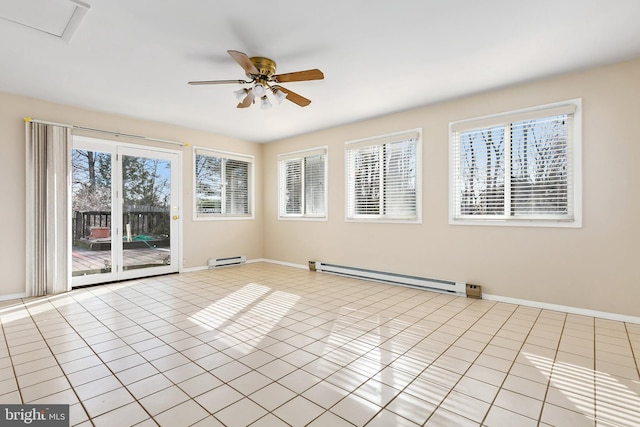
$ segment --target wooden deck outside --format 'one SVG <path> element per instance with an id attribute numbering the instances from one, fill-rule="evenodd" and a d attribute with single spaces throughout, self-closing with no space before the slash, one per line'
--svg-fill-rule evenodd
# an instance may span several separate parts
<path id="1" fill-rule="evenodd" d="M 110 269 L 103 272 L 110 271 L 111 263 L 111 250 L 90 250 L 74 247 L 72 250 L 72 270 L 74 276 L 90 272 L 94 274 L 106 269 Z M 144 267 L 165 265 L 170 263 L 168 248 L 140 248 L 136 249 L 124 249 L 123 257 L 124 259 L 124 269 L 140 268 Z"/>

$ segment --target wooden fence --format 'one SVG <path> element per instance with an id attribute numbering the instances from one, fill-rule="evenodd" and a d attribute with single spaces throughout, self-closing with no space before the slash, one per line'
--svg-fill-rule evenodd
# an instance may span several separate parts
<path id="1" fill-rule="evenodd" d="M 75 211 L 73 217 L 72 223 L 73 237 L 74 241 L 82 239 L 87 239 L 106 238 L 110 237 L 111 221 L 111 211 L 84 211 L 86 212 Z M 132 236 L 142 235 L 155 236 L 162 236 L 169 235 L 169 212 L 165 211 L 160 212 L 148 211 L 130 211 L 123 213 L 123 224 L 130 224 L 131 232 Z"/>

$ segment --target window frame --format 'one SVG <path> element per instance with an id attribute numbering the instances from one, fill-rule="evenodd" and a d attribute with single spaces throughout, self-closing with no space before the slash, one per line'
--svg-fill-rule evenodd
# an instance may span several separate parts
<path id="1" fill-rule="evenodd" d="M 329 150 L 328 145 L 296 151 L 278 154 L 277 159 L 277 176 L 278 198 L 278 220 L 285 220 L 328 221 L 328 183 L 329 179 L 328 174 L 328 168 Z M 324 212 L 320 214 L 305 213 L 306 203 L 306 183 L 304 179 L 305 175 L 305 165 L 304 160 L 308 157 L 314 157 L 320 155 L 324 155 Z M 283 188 L 282 177 L 286 163 L 295 160 L 301 160 L 301 192 L 300 197 L 303 212 L 298 214 L 289 214 L 284 212 L 285 196 L 285 189 Z"/>
<path id="2" fill-rule="evenodd" d="M 192 205 L 193 209 L 193 221 L 199 221 L 224 220 L 251 220 L 255 219 L 255 156 L 198 146 L 194 146 L 192 152 L 193 201 Z M 247 190 L 248 194 L 247 199 L 247 205 L 248 213 L 244 214 L 224 213 L 226 204 L 225 189 L 225 167 L 221 168 L 221 179 L 223 183 L 221 193 L 221 213 L 202 213 L 198 211 L 198 179 L 196 175 L 197 155 L 204 155 L 221 159 L 224 163 L 228 160 L 247 163 Z"/>
<path id="3" fill-rule="evenodd" d="M 391 223 L 422 224 L 422 169 L 423 159 L 422 150 L 423 140 L 421 128 L 415 128 L 382 135 L 345 142 L 345 222 L 354 222 Z M 385 213 L 373 214 L 357 214 L 351 211 L 355 209 L 355 200 L 350 200 L 354 195 L 352 189 L 355 179 L 351 171 L 355 172 L 350 164 L 350 151 L 370 147 L 379 147 L 383 152 L 383 145 L 406 141 L 415 139 L 415 213 L 410 215 L 397 215 Z M 380 182 L 381 193 L 380 205 L 384 206 L 390 198 L 382 190 L 387 189 L 382 183 L 384 179 L 384 160 L 380 160 L 381 164 Z"/>
<path id="4" fill-rule="evenodd" d="M 582 228 L 582 98 L 568 100 L 469 119 L 451 122 L 449 124 L 449 225 L 470 225 L 577 228 Z M 554 117 L 563 114 L 568 114 L 570 119 L 567 130 L 567 141 L 569 172 L 567 180 L 567 185 L 571 190 L 568 195 L 572 212 L 567 215 L 511 215 L 505 214 L 501 216 L 483 215 L 464 215 L 459 212 L 460 206 L 456 190 L 456 183 L 460 173 L 460 162 L 457 156 L 459 140 L 457 135 L 462 132 L 487 129 L 493 129 L 501 126 L 505 127 L 505 140 L 504 177 L 505 181 L 509 178 L 509 186 L 514 185 L 510 177 L 511 167 L 511 151 L 513 144 L 511 140 L 511 133 L 506 131 L 514 123 L 530 120 Z M 506 199 L 510 194 L 505 190 L 505 206 L 508 206 Z"/>

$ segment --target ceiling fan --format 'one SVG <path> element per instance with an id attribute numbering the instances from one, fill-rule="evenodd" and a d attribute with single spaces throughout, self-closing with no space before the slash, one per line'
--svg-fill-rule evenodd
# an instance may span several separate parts
<path id="1" fill-rule="evenodd" d="M 311 101 L 296 93 L 281 86 L 280 83 L 315 80 L 320 80 L 325 77 L 320 70 L 314 69 L 282 74 L 276 74 L 276 63 L 271 59 L 263 57 L 249 57 L 244 53 L 233 50 L 228 50 L 229 55 L 244 69 L 249 80 L 222 80 L 200 81 L 188 81 L 189 85 L 234 84 L 247 84 L 252 86 L 243 88 L 235 92 L 239 102 L 236 108 L 247 108 L 255 102 L 256 98 L 260 99 L 262 109 L 269 109 L 272 105 L 267 95 L 272 95 L 279 103 L 286 99 L 302 107 L 309 105 Z"/>

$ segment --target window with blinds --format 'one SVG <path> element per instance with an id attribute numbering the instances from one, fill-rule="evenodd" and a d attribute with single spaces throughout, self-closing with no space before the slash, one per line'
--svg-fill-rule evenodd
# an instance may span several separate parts
<path id="1" fill-rule="evenodd" d="M 421 173 L 421 135 L 419 130 L 414 130 L 363 140 L 346 143 L 346 220 L 367 220 L 421 222 L 421 195 L 420 191 Z"/>
<path id="2" fill-rule="evenodd" d="M 252 189 L 253 157 L 202 148 L 194 147 L 194 186 L 195 190 L 194 203 L 194 215 L 196 219 L 219 218 L 253 218 L 252 203 Z"/>
<path id="3" fill-rule="evenodd" d="M 452 223 L 477 222 L 531 225 L 563 225 L 580 226 L 580 115 L 580 99 L 569 102 L 454 123 L 450 124 L 451 162 L 451 197 L 450 218 Z"/>
<path id="4" fill-rule="evenodd" d="M 284 218 L 326 218 L 327 192 L 327 147 L 278 155 L 279 193 L 279 217 Z"/>

